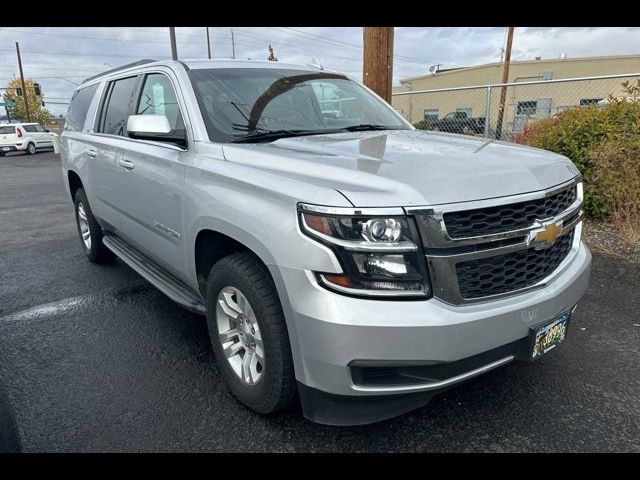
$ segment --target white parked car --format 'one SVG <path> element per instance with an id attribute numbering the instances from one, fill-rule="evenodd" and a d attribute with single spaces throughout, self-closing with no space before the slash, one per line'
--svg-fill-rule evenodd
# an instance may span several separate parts
<path id="1" fill-rule="evenodd" d="M 41 125 L 37 123 L 12 123 L 10 124 L 4 124 L 0 125 L 0 156 L 4 156 L 6 153 L 14 151 L 25 151 L 29 154 L 35 154 L 38 149 L 47 148 L 53 148 L 53 137 L 57 135 Z"/>

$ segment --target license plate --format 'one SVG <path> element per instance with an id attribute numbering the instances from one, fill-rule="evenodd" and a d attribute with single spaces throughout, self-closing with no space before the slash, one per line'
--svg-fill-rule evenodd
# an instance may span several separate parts
<path id="1" fill-rule="evenodd" d="M 8 151 L 11 149 L 8 147 L 4 147 L 3 146 L 2 151 Z"/>
<path id="2" fill-rule="evenodd" d="M 553 349 L 566 338 L 571 313 L 567 312 L 549 323 L 539 327 L 535 327 L 531 329 L 531 342 L 530 359 L 533 360 L 538 358 Z"/>

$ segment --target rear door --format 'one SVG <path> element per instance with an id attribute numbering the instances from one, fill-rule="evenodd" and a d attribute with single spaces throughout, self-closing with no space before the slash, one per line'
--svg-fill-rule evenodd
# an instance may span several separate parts
<path id="1" fill-rule="evenodd" d="M 53 143 L 51 133 L 40 124 L 35 124 L 34 126 L 36 138 L 37 147 L 52 147 Z"/>
<path id="2" fill-rule="evenodd" d="M 117 231 L 123 237 L 131 239 L 135 231 L 134 225 L 131 217 L 128 213 L 128 188 L 123 183 L 121 162 L 123 157 L 123 153 L 129 143 L 127 139 L 126 123 L 131 111 L 132 100 L 138 84 L 139 78 L 138 74 L 109 81 L 103 92 L 95 132 L 92 136 L 92 140 L 95 146 L 88 161 L 88 169 L 92 185 L 94 198 L 92 208 L 98 210 L 100 218 L 108 223 L 110 228 Z"/>
<path id="3" fill-rule="evenodd" d="M 15 146 L 18 142 L 15 126 L 9 125 L 0 125 L 0 151 L 6 152 L 10 150 L 9 146 Z"/>

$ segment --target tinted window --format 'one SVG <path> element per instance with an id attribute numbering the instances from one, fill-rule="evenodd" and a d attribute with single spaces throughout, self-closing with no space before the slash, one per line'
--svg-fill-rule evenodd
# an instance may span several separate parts
<path id="1" fill-rule="evenodd" d="M 11 126 L 0 126 L 0 134 L 14 134 L 15 132 L 15 127 Z"/>
<path id="2" fill-rule="evenodd" d="M 103 119 L 100 131 L 107 134 L 126 136 L 126 125 L 130 110 L 130 106 L 135 88 L 139 77 L 130 77 L 112 82 L 109 88 L 103 113 Z"/>
<path id="3" fill-rule="evenodd" d="M 30 133 L 37 132 L 36 126 L 34 125 L 23 125 L 23 129 L 27 132 L 32 132 Z"/>
<path id="4" fill-rule="evenodd" d="M 146 76 L 137 108 L 136 114 L 141 115 L 145 114 L 152 115 L 165 115 L 168 119 L 173 133 L 177 135 L 184 135 L 185 131 L 184 123 L 182 117 L 174 89 L 168 77 L 162 74 L 150 74 Z"/>
<path id="5" fill-rule="evenodd" d="M 91 102 L 98 86 L 97 84 L 76 91 L 73 95 L 65 123 L 65 129 L 73 131 L 82 131 Z"/>

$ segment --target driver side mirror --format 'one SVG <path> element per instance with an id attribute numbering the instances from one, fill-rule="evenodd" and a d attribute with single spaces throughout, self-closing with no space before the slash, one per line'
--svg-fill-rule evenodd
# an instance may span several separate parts
<path id="1" fill-rule="evenodd" d="M 129 115 L 127 122 L 127 130 L 130 138 L 148 140 L 172 143 L 184 147 L 186 146 L 186 136 L 184 131 L 172 131 L 168 118 L 164 115 L 155 115 L 148 114 L 144 115 Z"/>

